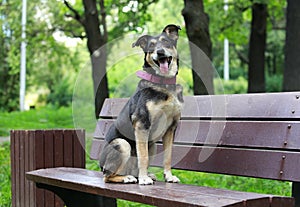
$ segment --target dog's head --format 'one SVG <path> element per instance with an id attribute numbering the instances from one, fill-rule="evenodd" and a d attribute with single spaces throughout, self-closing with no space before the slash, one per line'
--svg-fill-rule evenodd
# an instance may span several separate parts
<path id="1" fill-rule="evenodd" d="M 141 37 L 132 45 L 133 47 L 138 46 L 142 48 L 145 53 L 144 65 L 144 69 L 149 73 L 169 78 L 177 75 L 178 71 L 178 55 L 176 47 L 178 38 L 179 37 L 178 32 L 181 28 L 179 26 L 171 24 L 165 27 L 160 35 L 156 36 L 145 35 Z"/>

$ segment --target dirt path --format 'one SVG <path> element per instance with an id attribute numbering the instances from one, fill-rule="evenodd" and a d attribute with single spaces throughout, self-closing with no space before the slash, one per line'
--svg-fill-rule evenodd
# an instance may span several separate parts
<path id="1" fill-rule="evenodd" d="M 4 142 L 10 141 L 10 137 L 0 137 L 0 144 Z"/>

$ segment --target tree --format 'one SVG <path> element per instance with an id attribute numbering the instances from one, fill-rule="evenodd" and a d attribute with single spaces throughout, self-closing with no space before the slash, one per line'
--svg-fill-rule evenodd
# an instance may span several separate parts
<path id="1" fill-rule="evenodd" d="M 127 31 L 134 30 L 142 25 L 151 18 L 147 14 L 147 9 L 149 5 L 157 1 L 158 0 L 143 0 L 126 2 L 128 1 L 119 2 L 111 1 L 105 5 L 103 0 L 98 1 L 94 0 L 83 0 L 84 11 L 84 15 L 80 13 L 70 5 L 68 1 L 64 0 L 65 4 L 73 14 L 69 15 L 83 26 L 87 40 L 87 46 L 91 56 L 92 68 L 92 73 L 95 97 L 95 116 L 98 118 L 103 103 L 105 99 L 109 94 L 106 73 L 107 47 L 108 37 L 114 38 L 122 36 Z M 116 11 L 117 16 L 111 19 L 117 18 L 118 22 L 114 24 L 114 26 L 109 32 L 106 23 L 106 16 L 114 16 L 112 11 Z M 125 11 L 122 9 L 127 8 Z"/>
<path id="2" fill-rule="evenodd" d="M 299 56 L 300 50 L 300 26 L 299 28 L 300 22 L 300 14 L 299 16 L 300 1 L 287 0 L 288 3 L 287 8 L 287 17 L 286 34 L 285 57 L 284 72 L 283 91 L 293 91 L 300 90 L 300 72 L 299 68 L 300 64 L 300 60 Z"/>
<path id="3" fill-rule="evenodd" d="M 98 6 L 96 0 L 83 0 L 84 11 L 84 15 L 79 14 L 79 12 L 70 5 L 68 1 L 64 0 L 64 3 L 69 9 L 73 14 L 68 16 L 73 18 L 83 26 L 87 40 L 87 47 L 90 54 L 92 66 L 92 74 L 95 98 L 95 115 L 98 119 L 100 112 L 101 108 L 104 101 L 109 95 L 107 79 L 106 74 L 106 59 L 107 54 L 106 45 L 108 38 L 106 22 L 106 12 L 104 2 L 104 0 L 100 0 Z"/>
<path id="4" fill-rule="evenodd" d="M 265 51 L 266 45 L 267 11 L 267 5 L 262 3 L 253 3 L 252 8 L 252 15 L 251 30 L 249 46 L 249 58 L 248 81 L 248 92 L 265 92 Z"/>
<path id="5" fill-rule="evenodd" d="M 78 66 L 79 57 L 62 43 L 55 40 L 53 34 L 56 30 L 53 26 L 53 18 L 57 17 L 50 15 L 50 8 L 60 5 L 55 1 L 48 1 L 32 0 L 27 2 L 28 11 L 27 20 L 27 39 L 25 40 L 27 44 L 27 60 L 26 83 L 26 91 L 36 91 L 42 89 L 51 93 L 58 88 L 56 85 L 69 78 L 70 69 L 75 71 Z M 18 110 L 19 106 L 19 90 L 20 54 L 21 32 L 21 12 L 19 12 L 20 5 L 22 4 L 21 0 L 9 1 L 0 1 L 0 42 L 1 46 L 0 53 L 0 110 L 11 111 Z"/>
<path id="6" fill-rule="evenodd" d="M 212 44 L 210 39 L 209 30 L 209 20 L 208 15 L 204 11 L 204 6 L 202 0 L 193 1 L 195 0 L 184 0 L 185 7 L 182 11 L 182 14 L 184 17 L 187 33 L 190 43 L 190 49 L 192 61 L 193 78 L 194 86 L 194 94 L 214 94 L 213 79 L 213 72 L 214 72 L 209 60 L 199 51 L 199 47 L 206 55 L 210 60 L 212 56 Z"/>

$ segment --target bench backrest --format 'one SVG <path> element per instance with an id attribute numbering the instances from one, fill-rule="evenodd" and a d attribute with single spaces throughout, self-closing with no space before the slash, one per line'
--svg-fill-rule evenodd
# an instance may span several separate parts
<path id="1" fill-rule="evenodd" d="M 197 171 L 265 178 L 280 180 L 295 181 L 300 182 L 300 92 L 290 92 L 286 93 L 273 93 L 251 94 L 228 95 L 194 96 L 184 97 L 185 103 L 182 112 L 182 116 L 176 132 L 173 149 L 173 168 Z M 91 159 L 98 159 L 99 153 L 103 144 L 103 140 L 107 131 L 128 99 L 107 99 L 102 109 L 95 133 L 95 137 L 91 151 Z M 158 154 L 153 161 L 151 165 L 158 166 L 162 166 L 162 144 L 158 142 Z"/>

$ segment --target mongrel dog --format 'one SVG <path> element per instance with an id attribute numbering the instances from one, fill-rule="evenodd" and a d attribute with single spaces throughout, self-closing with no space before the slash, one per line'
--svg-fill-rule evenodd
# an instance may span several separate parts
<path id="1" fill-rule="evenodd" d="M 110 128 L 106 136 L 106 143 L 102 150 L 100 157 L 100 165 L 103 171 L 105 182 L 130 183 L 134 183 L 138 182 L 142 185 L 153 184 L 156 179 L 154 175 L 148 174 L 148 168 L 151 157 L 156 153 L 155 143 L 162 137 L 164 152 L 164 176 L 166 182 L 179 182 L 179 179 L 171 174 L 171 167 L 172 145 L 175 130 L 181 114 L 181 106 L 183 102 L 182 93 L 182 87 L 176 83 L 176 76 L 178 72 L 178 55 L 176 47 L 178 38 L 178 31 L 181 27 L 174 25 L 167 25 L 159 36 L 154 36 L 145 35 L 139 38 L 133 45 L 133 47 L 140 46 L 145 53 L 143 71 L 138 71 L 137 76 L 142 79 L 139 83 L 135 93 L 123 108 L 114 124 Z"/>

